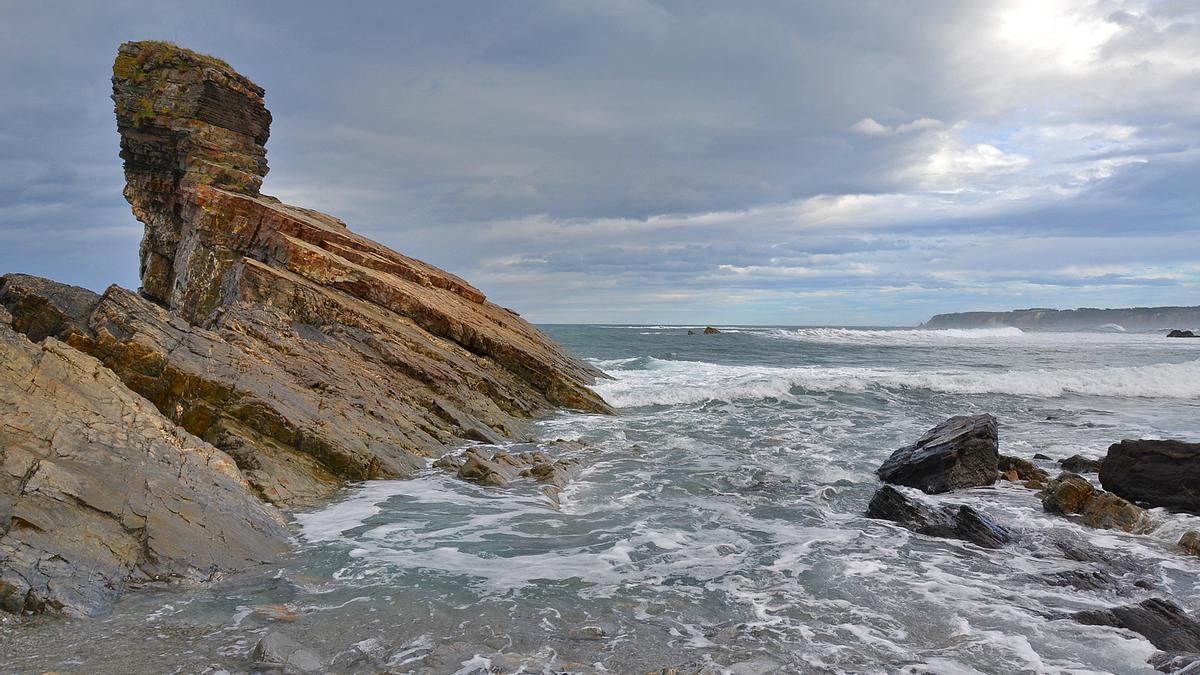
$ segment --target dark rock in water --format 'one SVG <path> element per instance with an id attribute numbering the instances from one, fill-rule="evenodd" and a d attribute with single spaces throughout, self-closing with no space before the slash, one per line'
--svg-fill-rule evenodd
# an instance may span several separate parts
<path id="1" fill-rule="evenodd" d="M 1058 463 L 1063 470 L 1078 474 L 1099 472 L 1104 461 L 1087 458 L 1077 454 L 1067 458 L 1059 460 Z"/>
<path id="2" fill-rule="evenodd" d="M 1052 458 L 1042 453 L 1036 453 L 1033 455 L 1033 459 L 1038 460 L 1051 460 Z"/>
<path id="3" fill-rule="evenodd" d="M 258 665 L 273 668 L 281 669 L 286 673 L 311 673 L 324 672 L 325 666 L 320 656 L 282 632 L 270 632 L 257 642 L 251 656 Z"/>
<path id="4" fill-rule="evenodd" d="M 1182 330 L 1176 329 L 1171 331 L 1165 336 L 1171 338 L 1196 338 L 1200 336 L 1189 330 Z"/>
<path id="5" fill-rule="evenodd" d="M 1108 609 L 1077 612 L 1071 616 L 1075 621 L 1087 625 L 1109 626 L 1129 630 L 1142 635 L 1160 650 L 1178 652 L 1200 652 L 1200 624 L 1175 604 L 1163 599 L 1152 598 L 1135 605 L 1126 605 Z"/>
<path id="6" fill-rule="evenodd" d="M 999 455 L 997 467 L 1002 476 L 1010 480 L 1032 481 L 1043 482 L 1048 481 L 1050 477 L 1048 473 L 1028 460 L 1012 456 Z"/>
<path id="7" fill-rule="evenodd" d="M 936 508 L 908 496 L 895 488 L 885 485 L 876 492 L 869 505 L 866 515 L 872 518 L 892 521 L 912 531 L 931 536 L 965 540 L 986 548 L 1000 548 L 1011 540 L 1009 532 L 985 515 L 968 506 L 946 506 Z"/>
<path id="8" fill-rule="evenodd" d="M 998 447 L 997 421 L 991 414 L 952 417 L 927 432 L 916 443 L 895 451 L 877 470 L 879 477 L 886 482 L 918 488 L 931 495 L 962 488 L 991 485 L 996 481 L 999 460 Z"/>
<path id="9" fill-rule="evenodd" d="M 1113 494 L 1096 488 L 1086 479 L 1076 474 L 1065 472 L 1048 484 L 1042 494 L 1043 507 L 1048 512 L 1066 515 L 1079 514 L 1083 524 L 1100 529 L 1119 529 L 1133 533 L 1144 533 L 1154 529 L 1155 525 L 1145 510 Z"/>
<path id="10" fill-rule="evenodd" d="M 711 326 L 707 326 L 703 331 L 704 334 L 717 334 L 721 333 L 721 331 Z"/>
<path id="11" fill-rule="evenodd" d="M 686 332 L 689 336 L 696 335 L 696 331 L 690 329 Z"/>
<path id="12" fill-rule="evenodd" d="M 0 608 L 12 612 L 60 611 L 72 615 L 103 615 L 125 586 L 160 581 L 205 581 L 222 572 L 241 569 L 273 560 L 287 550 L 287 534 L 277 513 L 245 489 L 243 477 L 229 456 L 176 426 L 96 360 L 50 337 L 38 344 L 0 324 L 0 507 Z"/>
<path id="13" fill-rule="evenodd" d="M 1188 531 L 1183 534 L 1178 542 L 1178 546 L 1187 553 L 1194 556 L 1200 556 L 1200 532 L 1194 531 Z"/>
<path id="14" fill-rule="evenodd" d="M 1161 507 L 1200 515 L 1200 443 L 1191 443 L 1175 440 L 1123 440 L 1110 446 L 1100 472 L 1099 479 L 1104 488 L 1126 499 L 1155 507 Z"/>
<path id="15" fill-rule="evenodd" d="M 1195 675 L 1200 672 L 1200 652 L 1156 652 L 1147 662 L 1160 672 L 1176 675 Z"/>

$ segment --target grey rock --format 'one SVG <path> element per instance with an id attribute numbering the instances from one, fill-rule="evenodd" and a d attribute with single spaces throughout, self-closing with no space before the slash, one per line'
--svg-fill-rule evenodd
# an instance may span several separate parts
<path id="1" fill-rule="evenodd" d="M 1108 609 L 1077 612 L 1071 616 L 1075 621 L 1087 625 L 1109 626 L 1126 629 L 1142 635 L 1160 650 L 1178 652 L 1200 652 L 1200 624 L 1175 604 L 1167 600 L 1152 598 L 1138 604 L 1121 606 Z"/>
<path id="2" fill-rule="evenodd" d="M 952 417 L 927 432 L 915 443 L 895 451 L 877 470 L 879 477 L 886 482 L 918 488 L 929 494 L 942 493 L 962 488 L 991 485 L 997 478 L 999 460 L 997 422 L 991 414 Z"/>
<path id="3" fill-rule="evenodd" d="M 1160 672 L 1176 675 L 1195 675 L 1200 673 L 1200 652 L 1179 652 L 1156 652 L 1147 662 Z"/>
<path id="4" fill-rule="evenodd" d="M 1188 531 L 1183 534 L 1178 542 L 1178 546 L 1187 553 L 1194 556 L 1200 556 L 1200 532 L 1194 531 Z"/>
<path id="5" fill-rule="evenodd" d="M 228 455 L 174 425 L 94 359 L 51 337 L 36 345 L 6 326 L 0 326 L 0 517 L 0 607 L 10 612 L 48 611 L 91 616 L 104 614 L 125 586 L 167 581 L 203 581 L 225 572 L 271 561 L 287 549 L 287 535 L 277 512 L 246 491 L 242 475 Z"/>
<path id="6" fill-rule="evenodd" d="M 315 652 L 307 648 L 282 632 L 270 632 L 258 641 L 252 653 L 252 657 L 258 665 L 281 669 L 286 673 L 310 673 L 323 672 L 325 667 L 321 657 Z"/>

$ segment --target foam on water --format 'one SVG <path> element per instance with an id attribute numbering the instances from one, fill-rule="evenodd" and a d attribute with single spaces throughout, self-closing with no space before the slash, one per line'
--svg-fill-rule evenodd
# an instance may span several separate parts
<path id="1" fill-rule="evenodd" d="M 699 402 L 792 397 L 796 390 L 830 392 L 835 391 L 860 392 L 876 388 L 891 389 L 923 389 L 935 392 L 962 394 L 997 394 L 1051 398 L 1071 394 L 1091 396 L 1187 399 L 1200 399 L 1200 360 L 1142 366 L 996 372 L 955 370 L 918 372 L 888 368 L 820 367 L 785 368 L 761 366 L 743 366 L 647 358 L 637 360 L 604 362 L 615 380 L 599 382 L 594 389 L 617 407 L 694 404 Z"/>

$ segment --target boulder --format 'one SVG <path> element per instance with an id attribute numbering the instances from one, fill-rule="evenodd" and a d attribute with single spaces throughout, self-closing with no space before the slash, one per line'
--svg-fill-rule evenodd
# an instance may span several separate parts
<path id="1" fill-rule="evenodd" d="M 997 424 L 996 418 L 988 414 L 952 417 L 927 432 L 914 444 L 898 449 L 876 470 L 879 477 L 886 482 L 918 488 L 929 494 L 941 493 L 963 488 L 990 485 L 997 479 L 999 462 Z"/>
<path id="2" fill-rule="evenodd" d="M 1048 473 L 1028 460 L 1012 456 L 999 455 L 997 466 L 1002 478 L 1012 481 L 1027 481 L 1037 483 L 1045 483 L 1050 477 Z"/>
<path id="3" fill-rule="evenodd" d="M 704 334 L 717 334 L 721 333 L 721 331 L 711 326 L 706 326 L 703 331 Z"/>
<path id="4" fill-rule="evenodd" d="M 912 531 L 929 536 L 966 540 L 986 548 L 1000 548 L 1011 540 L 1010 533 L 987 516 L 968 506 L 962 505 L 944 506 L 936 508 L 905 494 L 893 487 L 885 485 L 876 492 L 869 505 L 866 515 L 871 518 L 892 521 Z"/>
<path id="5" fill-rule="evenodd" d="M 1200 652 L 1156 652 L 1147 662 L 1158 671 L 1175 675 L 1195 675 L 1200 672 Z"/>
<path id="6" fill-rule="evenodd" d="M 1058 463 L 1063 470 L 1069 472 L 1078 474 L 1099 472 L 1104 461 L 1092 459 L 1077 454 L 1065 459 L 1058 460 Z"/>
<path id="7" fill-rule="evenodd" d="M 1171 338 L 1196 338 L 1200 336 L 1189 330 L 1184 330 L 1176 329 L 1171 331 L 1165 336 Z"/>
<path id="8" fill-rule="evenodd" d="M 252 653 L 252 659 L 260 666 L 282 670 L 286 673 L 312 673 L 325 672 L 325 666 L 320 656 L 282 632 L 268 632 L 255 646 Z"/>
<path id="9" fill-rule="evenodd" d="M 1104 488 L 1126 499 L 1153 507 L 1161 507 L 1200 515 L 1200 443 L 1190 443 L 1177 440 L 1123 440 L 1111 446 L 1100 470 L 1099 479 Z"/>
<path id="10" fill-rule="evenodd" d="M 125 587 L 158 582 L 208 580 L 223 573 L 271 561 L 287 550 L 287 533 L 277 512 L 247 491 L 243 477 L 229 456 L 176 426 L 96 360 L 51 337 L 35 344 L 5 325 L 0 325 L 0 504 L 0 607 L 11 612 L 58 612 L 79 616 L 103 615 Z"/>
<path id="11" fill-rule="evenodd" d="M 1113 494 L 1096 488 L 1086 479 L 1076 474 L 1065 472 L 1045 486 L 1042 498 L 1043 507 L 1048 512 L 1066 515 L 1079 514 L 1084 525 L 1101 529 L 1119 529 L 1133 533 L 1143 533 L 1151 531 L 1156 526 L 1145 510 Z"/>
<path id="12" fill-rule="evenodd" d="M 99 295 L 87 289 L 55 282 L 38 277 L 21 274 L 8 274 L 0 277 L 0 306 L 5 306 L 13 317 L 12 326 L 36 343 L 51 335 L 68 342 L 73 334 L 88 332 L 87 321 L 100 299 Z"/>
<path id="13" fill-rule="evenodd" d="M 1142 635 L 1158 649 L 1171 652 L 1200 652 L 1200 624 L 1175 604 L 1166 600 L 1153 598 L 1134 605 L 1120 606 L 1108 609 L 1083 611 L 1073 614 L 1072 618 L 1080 624 L 1106 626 L 1125 629 Z"/>
<path id="14" fill-rule="evenodd" d="M 1192 530 L 1184 533 L 1178 542 L 1178 546 L 1184 551 L 1190 555 L 1196 556 L 1200 556 L 1200 532 Z"/>

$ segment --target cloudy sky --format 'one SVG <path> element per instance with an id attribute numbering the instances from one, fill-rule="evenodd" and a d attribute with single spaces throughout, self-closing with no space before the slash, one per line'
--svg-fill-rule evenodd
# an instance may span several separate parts
<path id="1" fill-rule="evenodd" d="M 827 2 L 588 1 L 344 3 L 316 2 L 0 2 L 0 271 L 24 271 L 99 289 L 113 283 L 136 288 L 139 226 L 124 200 L 109 80 L 115 49 L 125 39 L 165 39 L 222 57 L 265 88 L 274 115 L 265 192 L 340 216 L 359 232 L 463 275 L 499 302 L 543 322 L 915 324 L 942 310 L 1200 304 L 1200 3 L 1190 0 Z"/>

